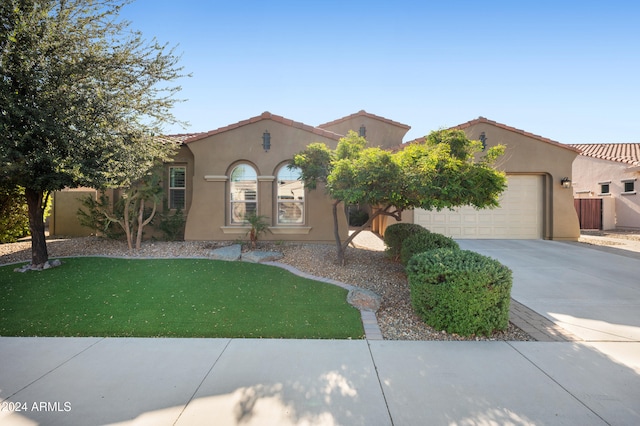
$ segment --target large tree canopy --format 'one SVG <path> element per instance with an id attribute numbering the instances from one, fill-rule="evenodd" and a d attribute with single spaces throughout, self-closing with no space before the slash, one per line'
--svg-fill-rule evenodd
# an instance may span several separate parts
<path id="1" fill-rule="evenodd" d="M 9 188 L 24 186 L 28 205 L 32 242 L 32 264 L 42 264 L 48 259 L 42 216 L 44 202 L 50 192 L 67 187 L 88 186 L 98 188 L 126 186 L 141 178 L 156 161 L 168 158 L 174 147 L 153 136 L 160 133 L 163 124 L 177 122 L 170 111 L 176 100 L 173 96 L 181 89 L 173 83 L 182 76 L 178 56 L 166 45 L 145 41 L 140 33 L 129 29 L 129 22 L 118 21 L 118 12 L 131 0 L 3 0 L 0 5 L 0 186 Z"/>
<path id="2" fill-rule="evenodd" d="M 388 215 L 400 220 L 402 211 L 417 208 L 432 210 L 469 205 L 479 208 L 489 208 L 498 206 L 498 198 L 506 186 L 505 174 L 494 169 L 494 163 L 505 150 L 502 146 L 492 147 L 482 154 L 482 143 L 468 139 L 462 130 L 441 130 L 430 133 L 422 143 L 414 143 L 395 153 L 377 148 L 366 148 L 366 140 L 354 132 L 349 132 L 346 137 L 341 138 L 336 149 L 332 150 L 322 143 L 314 143 L 295 156 L 290 165 L 301 168 L 301 177 L 307 188 L 314 189 L 320 184 L 324 184 L 327 192 L 333 200 L 334 232 L 339 261 L 344 264 L 344 251 L 353 238 L 379 215 Z M 364 225 L 342 243 L 338 228 L 338 207 L 340 203 L 351 204 L 367 204 L 377 208 Z"/>

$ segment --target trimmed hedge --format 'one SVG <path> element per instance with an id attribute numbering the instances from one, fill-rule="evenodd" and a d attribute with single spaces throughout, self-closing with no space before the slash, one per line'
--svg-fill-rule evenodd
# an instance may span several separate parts
<path id="1" fill-rule="evenodd" d="M 508 327 L 509 317 L 510 294 L 512 285 L 512 271 L 494 259 L 467 250 L 437 249 L 418 254 L 411 258 L 406 269 L 410 286 L 412 304 L 416 312 L 428 324 L 436 329 L 467 336 L 474 334 L 488 335 L 497 330 L 503 330 Z"/>
<path id="2" fill-rule="evenodd" d="M 406 266 L 412 257 L 417 254 L 431 250 L 442 248 L 459 249 L 459 245 L 451 238 L 438 233 L 424 232 L 419 232 L 410 236 L 405 240 L 402 243 L 400 258 L 402 264 Z"/>
<path id="3" fill-rule="evenodd" d="M 383 239 L 387 247 L 386 252 L 389 257 L 394 260 L 398 260 L 400 257 L 403 242 L 409 237 L 417 233 L 431 233 L 427 229 L 417 224 L 399 222 L 388 226 L 385 230 Z"/>

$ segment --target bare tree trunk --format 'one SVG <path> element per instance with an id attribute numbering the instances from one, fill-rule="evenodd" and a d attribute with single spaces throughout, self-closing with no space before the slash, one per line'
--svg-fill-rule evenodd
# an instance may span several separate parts
<path id="1" fill-rule="evenodd" d="M 154 200 L 153 208 L 152 211 L 147 219 L 143 221 L 143 218 L 145 203 L 144 199 L 141 199 L 140 204 L 138 215 L 138 224 L 136 244 L 136 249 L 140 250 L 142 240 L 143 232 L 143 228 L 150 223 L 154 216 L 156 211 L 157 206 L 157 202 Z"/>
<path id="2" fill-rule="evenodd" d="M 32 265 L 42 265 L 48 261 L 48 254 L 45 235 L 44 216 L 45 203 L 44 191 L 25 188 L 25 194 L 28 207 L 29 223 L 30 231 L 32 239 Z"/>
<path id="3" fill-rule="evenodd" d="M 130 207 L 131 199 L 125 199 L 123 219 L 124 225 L 123 226 L 125 233 L 128 245 L 129 251 L 133 250 L 132 242 L 132 238 L 129 217 L 129 211 Z"/>
<path id="4" fill-rule="evenodd" d="M 339 231 L 338 220 L 338 210 L 337 208 L 340 201 L 338 201 L 333 203 L 332 208 L 333 217 L 334 221 L 334 236 L 336 244 L 337 252 L 337 258 L 338 262 L 341 266 L 345 266 L 345 251 L 341 242 Z"/>

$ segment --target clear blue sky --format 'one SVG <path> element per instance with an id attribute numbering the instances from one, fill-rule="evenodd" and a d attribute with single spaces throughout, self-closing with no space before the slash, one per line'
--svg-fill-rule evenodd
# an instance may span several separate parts
<path id="1" fill-rule="evenodd" d="M 209 131 L 268 111 L 313 126 L 363 110 L 412 126 L 404 141 L 427 135 L 432 130 L 457 125 L 481 116 L 564 143 L 640 142 L 640 2 L 636 0 L 578 1 L 553 0 L 519 1 L 393 0 L 381 1 L 339 0 L 255 1 L 137 0 L 120 14 L 147 37 L 174 45 L 183 55 L 181 64 L 193 77 L 181 81 L 183 102 L 174 109 L 175 116 L 190 123 L 186 131 Z M 166 128 L 167 133 L 180 133 L 186 130 L 176 127 Z"/>

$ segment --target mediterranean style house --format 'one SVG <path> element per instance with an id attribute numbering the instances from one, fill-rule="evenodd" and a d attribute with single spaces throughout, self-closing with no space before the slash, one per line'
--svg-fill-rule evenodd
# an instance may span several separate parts
<path id="1" fill-rule="evenodd" d="M 209 132 L 167 137 L 181 144 L 173 161 L 165 165 L 165 192 L 169 209 L 181 209 L 186 216 L 185 240 L 234 240 L 246 238 L 249 227 L 245 220 L 246 215 L 252 213 L 265 217 L 270 230 L 260 237 L 264 240 L 330 243 L 334 241 L 331 201 L 321 188 L 311 191 L 303 187 L 298 171 L 287 167 L 293 156 L 314 142 L 322 142 L 332 148 L 336 147 L 339 139 L 351 129 L 365 137 L 370 145 L 392 150 L 401 145 L 410 126 L 363 111 L 317 126 L 306 125 L 268 112 Z M 497 167 L 507 172 L 508 186 L 497 209 L 478 211 L 468 208 L 440 212 L 408 211 L 403 214 L 403 221 L 419 223 L 433 231 L 458 238 L 515 238 L 576 240 L 579 236 L 579 228 L 571 191 L 561 184 L 564 178 L 570 179 L 572 162 L 578 154 L 577 149 L 481 117 L 458 126 L 472 139 L 481 140 L 488 146 L 499 144 L 507 145 L 506 153 Z M 91 194 L 91 190 L 71 190 L 54 193 L 54 207 L 49 229 L 52 235 L 86 235 L 90 230 L 81 228 L 75 216 L 78 206 L 78 194 Z M 374 231 L 382 232 L 391 223 L 385 217 L 374 224 Z M 339 228 L 343 238 L 347 237 L 348 227 L 344 216 Z"/>
<path id="2" fill-rule="evenodd" d="M 576 198 L 580 200 L 591 199 L 600 199 L 601 229 L 640 229 L 640 197 L 637 179 L 640 175 L 640 143 L 610 143 L 608 144 L 579 144 L 570 146 L 580 150 L 581 154 L 573 163 L 573 190 Z"/>

